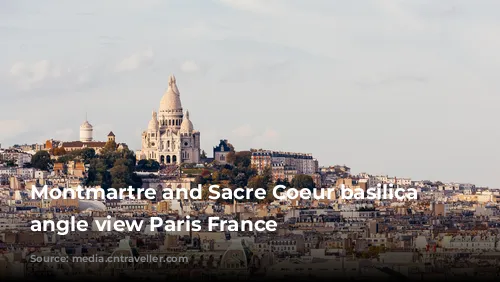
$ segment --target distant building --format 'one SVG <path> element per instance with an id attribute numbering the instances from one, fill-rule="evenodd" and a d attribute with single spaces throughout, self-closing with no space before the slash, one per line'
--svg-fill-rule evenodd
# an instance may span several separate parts
<path id="1" fill-rule="evenodd" d="M 286 165 L 293 166 L 297 170 L 297 174 L 312 174 L 318 172 L 317 162 L 311 154 L 300 153 L 284 152 L 277 151 L 259 150 L 255 151 L 255 149 L 252 153 L 252 165 L 257 168 L 258 171 L 262 171 L 266 166 L 271 166 L 271 164 L 282 163 Z"/>
<path id="2" fill-rule="evenodd" d="M 116 138 L 115 134 L 111 131 L 107 137 L 107 141 L 93 141 L 92 138 L 92 133 L 84 132 L 80 131 L 80 141 L 69 141 L 69 142 L 53 140 L 47 140 L 45 145 L 45 149 L 49 151 L 56 148 L 64 148 L 64 150 L 68 152 L 88 148 L 94 149 L 96 153 L 99 153 L 105 146 L 108 142 L 116 142 Z M 115 148 L 118 150 L 123 149 L 129 147 L 124 143 L 117 143 Z M 87 121 L 79 128 L 86 127 L 91 126 Z M 92 141 L 81 141 L 83 140 L 90 140 Z"/>
<path id="3" fill-rule="evenodd" d="M 83 142 L 89 142 L 93 141 L 93 127 L 86 119 L 83 124 L 80 127 L 80 141 Z"/>
<path id="4" fill-rule="evenodd" d="M 226 164 L 227 162 L 226 158 L 227 154 L 231 151 L 231 149 L 227 140 L 223 139 L 225 140 L 220 140 L 220 142 L 218 146 L 214 147 L 213 151 L 214 161 L 215 161 L 221 164 Z"/>

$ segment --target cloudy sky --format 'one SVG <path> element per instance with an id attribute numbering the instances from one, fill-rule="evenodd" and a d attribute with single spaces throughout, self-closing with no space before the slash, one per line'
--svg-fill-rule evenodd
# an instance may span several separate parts
<path id="1" fill-rule="evenodd" d="M 139 150 L 141 131 L 147 127 L 152 111 L 157 109 L 171 73 L 176 76 L 184 109 L 189 111 L 195 128 L 201 132 L 203 149 L 209 152 L 219 139 L 229 139 L 237 149 L 264 148 L 313 153 L 322 165 L 347 164 L 353 171 L 430 180 L 466 182 L 499 187 L 500 131 L 498 126 L 500 98 L 500 34 L 499 1 L 397 0 L 349 1 L 321 0 L 310 1 L 288 0 L 135 0 L 39 1 L 1 0 L 0 6 L 0 141 L 3 147 L 19 143 L 42 142 L 49 138 L 68 140 L 78 140 L 78 130 L 86 115 L 95 128 L 95 138 L 103 140 L 111 129 L 119 141 Z"/>

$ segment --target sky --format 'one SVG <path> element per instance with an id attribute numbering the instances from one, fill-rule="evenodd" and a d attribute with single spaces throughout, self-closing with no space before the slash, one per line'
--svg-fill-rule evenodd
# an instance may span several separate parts
<path id="1" fill-rule="evenodd" d="M 3 148 L 14 144 L 41 143 L 48 139 L 78 140 L 79 127 L 86 117 L 94 127 L 94 139 L 104 140 L 111 129 L 116 135 L 117 141 L 126 143 L 134 150 L 140 149 L 142 131 L 146 129 L 153 110 L 157 110 L 171 73 L 176 77 L 184 110 L 188 110 L 195 129 L 200 131 L 202 148 L 210 155 L 220 139 L 228 139 L 238 151 L 256 148 L 312 153 L 323 166 L 338 164 L 350 166 L 353 171 L 425 180 L 464 182 L 499 188 L 500 134 L 498 128 L 500 97 L 500 34 L 499 1 L 436 0 L 378 0 L 356 1 L 324 0 L 307 1 L 289 0 L 130 0 L 44 1 L 0 0 L 0 142 Z"/>

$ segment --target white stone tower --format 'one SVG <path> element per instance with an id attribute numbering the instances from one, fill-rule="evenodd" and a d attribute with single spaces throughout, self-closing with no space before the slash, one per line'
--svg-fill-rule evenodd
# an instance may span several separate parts
<path id="1" fill-rule="evenodd" d="M 93 139 L 93 129 L 92 125 L 88 122 L 87 117 L 85 121 L 80 127 L 80 141 L 83 142 L 91 142 Z"/>

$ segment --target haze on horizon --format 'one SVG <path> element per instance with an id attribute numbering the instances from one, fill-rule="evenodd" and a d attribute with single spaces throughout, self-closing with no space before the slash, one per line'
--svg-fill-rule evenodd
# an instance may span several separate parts
<path id="1" fill-rule="evenodd" d="M 79 127 L 87 115 L 96 139 L 104 140 L 111 129 L 117 136 L 117 141 L 126 143 L 133 149 L 139 149 L 141 136 L 168 85 L 168 76 L 175 73 L 184 110 L 188 110 L 195 129 L 201 132 L 202 147 L 209 155 L 221 139 L 227 139 L 239 150 L 261 148 L 312 153 L 322 165 L 345 164 L 357 172 L 443 181 L 467 182 L 500 188 L 496 167 L 500 160 L 500 134 L 496 124 L 499 119 L 500 86 L 497 76 L 500 66 L 500 19 L 497 15 L 500 5 L 498 1 L 371 0 L 362 2 L 323 0 L 313 1 L 279 0 L 228 0 L 54 1 L 5 0 L 0 2 L 0 86 L 0 143 L 5 147 L 18 143 L 40 143 L 48 139 L 77 140 Z"/>

